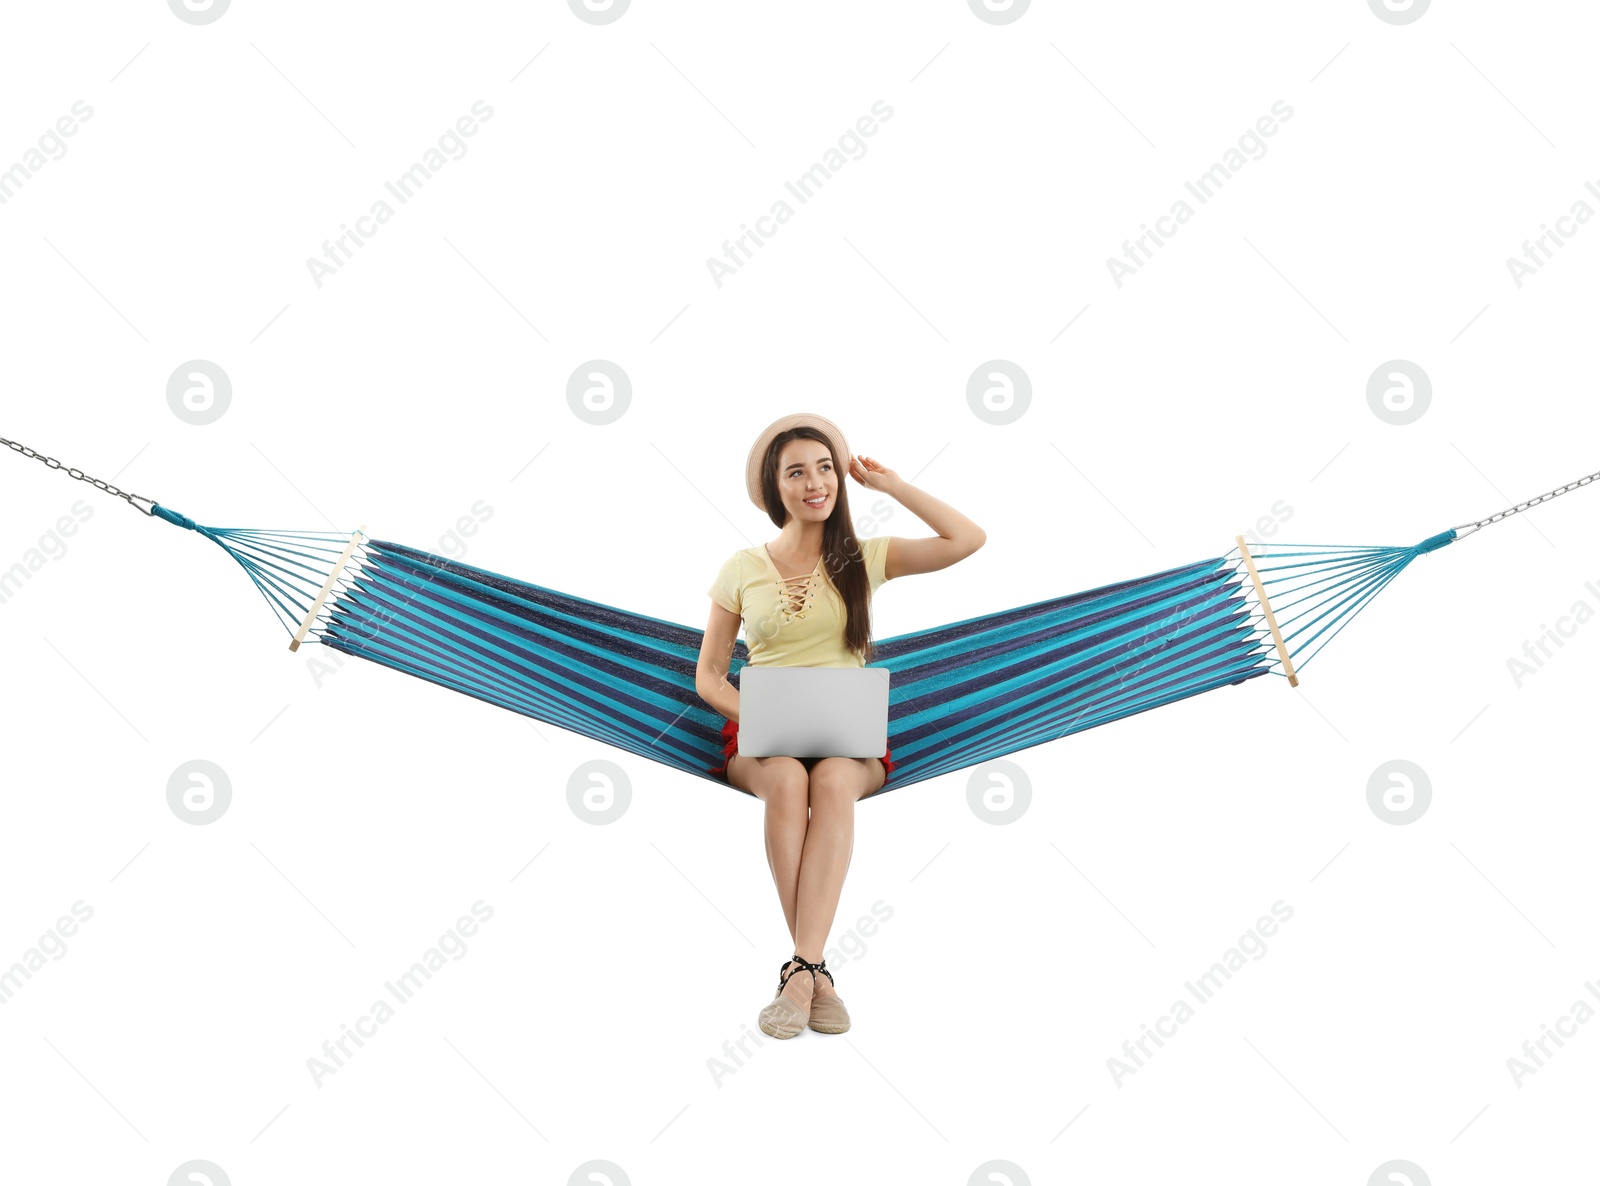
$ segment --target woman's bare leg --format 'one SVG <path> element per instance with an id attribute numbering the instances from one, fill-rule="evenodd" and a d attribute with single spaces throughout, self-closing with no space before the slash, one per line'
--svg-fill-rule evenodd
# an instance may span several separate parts
<path id="1" fill-rule="evenodd" d="M 730 784 L 755 794 L 765 804 L 764 821 L 765 843 L 767 856 L 791 938 L 796 932 L 798 884 L 802 853 L 807 831 L 807 772 L 800 760 L 790 757 L 746 757 L 735 754 L 728 762 L 727 773 Z"/>
<path id="2" fill-rule="evenodd" d="M 881 759 L 830 757 L 819 760 L 809 774 L 810 821 L 805 833 L 797 887 L 795 953 L 810 962 L 820 962 L 834 919 L 853 850 L 855 802 L 881 788 L 887 779 Z M 820 976 L 814 990 L 817 996 L 834 995 L 830 979 Z"/>

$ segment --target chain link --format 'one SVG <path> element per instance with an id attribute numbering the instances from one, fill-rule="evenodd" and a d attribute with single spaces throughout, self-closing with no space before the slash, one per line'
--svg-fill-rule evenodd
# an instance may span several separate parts
<path id="1" fill-rule="evenodd" d="M 24 445 L 4 438 L 0 438 L 0 445 L 7 446 L 25 456 L 37 459 L 53 469 L 63 470 L 72 478 L 85 481 L 106 492 L 124 499 L 137 509 L 148 515 L 153 515 L 154 500 L 126 492 L 107 482 L 86 476 L 81 470 L 67 466 L 53 458 L 45 456 Z M 150 508 L 139 506 L 141 502 L 150 503 Z"/>
<path id="2" fill-rule="evenodd" d="M 1600 478 L 1600 472 L 1596 472 L 1506 509 L 1477 522 L 1459 525 L 1455 530 L 1466 528 L 1476 530 L 1588 484 Z"/>

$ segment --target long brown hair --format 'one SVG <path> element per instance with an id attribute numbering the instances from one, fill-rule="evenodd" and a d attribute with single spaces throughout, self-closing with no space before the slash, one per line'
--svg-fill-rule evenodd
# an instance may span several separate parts
<path id="1" fill-rule="evenodd" d="M 874 661 L 870 619 L 871 590 L 862 546 L 853 529 L 846 487 L 849 459 L 834 457 L 831 444 L 819 430 L 805 425 L 778 433 L 768 447 L 761 467 L 761 492 L 763 503 L 773 523 L 781 530 L 789 517 L 778 488 L 778 466 L 784 446 L 796 440 L 809 439 L 824 444 L 833 463 L 837 481 L 836 505 L 833 512 L 824 523 L 822 559 L 826 574 L 841 598 L 846 611 L 845 644 L 849 650 L 863 656 L 866 664 Z"/>

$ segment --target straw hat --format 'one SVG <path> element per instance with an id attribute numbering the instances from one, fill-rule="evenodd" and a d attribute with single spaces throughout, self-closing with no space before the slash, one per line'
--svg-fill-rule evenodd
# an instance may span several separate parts
<path id="1" fill-rule="evenodd" d="M 752 446 L 747 459 L 747 491 L 751 500 L 758 509 L 766 510 L 761 494 L 761 466 L 769 444 L 779 433 L 802 426 L 816 427 L 829 442 L 842 477 L 849 469 L 852 460 L 843 432 L 834 423 L 819 415 L 802 413 L 782 417 L 763 430 Z"/>

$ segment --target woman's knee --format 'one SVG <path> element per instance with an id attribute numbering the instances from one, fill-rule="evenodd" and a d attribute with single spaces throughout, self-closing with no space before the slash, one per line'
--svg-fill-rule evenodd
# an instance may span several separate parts
<path id="1" fill-rule="evenodd" d="M 851 805 L 860 797 L 864 789 L 862 763 L 853 759 L 829 758 L 818 762 L 810 771 L 809 784 L 809 800 L 812 808 Z"/>
<path id="2" fill-rule="evenodd" d="M 806 769 L 798 759 L 787 757 L 773 757 L 762 760 L 751 778 L 751 786 L 755 794 L 770 806 L 804 811 L 807 803 L 808 778 Z"/>

